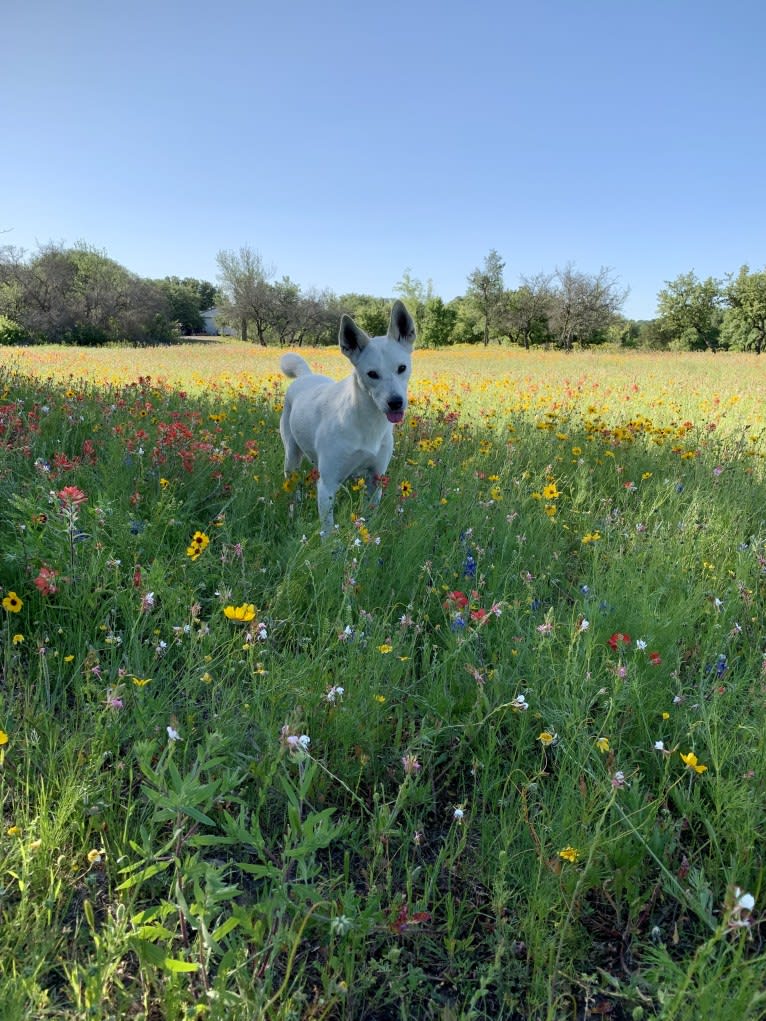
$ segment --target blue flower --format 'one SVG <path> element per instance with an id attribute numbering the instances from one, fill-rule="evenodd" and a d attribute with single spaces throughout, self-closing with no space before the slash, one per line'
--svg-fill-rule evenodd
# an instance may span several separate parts
<path id="1" fill-rule="evenodd" d="M 719 654 L 714 664 L 705 666 L 706 672 L 709 673 L 714 672 L 717 679 L 721 679 L 728 669 L 728 662 L 725 654 Z"/>

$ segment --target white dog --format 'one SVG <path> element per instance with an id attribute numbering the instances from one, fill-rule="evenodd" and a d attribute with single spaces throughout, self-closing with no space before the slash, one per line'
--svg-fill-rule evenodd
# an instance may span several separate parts
<path id="1" fill-rule="evenodd" d="M 411 371 L 411 354 L 415 336 L 414 321 L 401 301 L 396 301 L 392 309 L 387 336 L 370 338 L 347 314 L 342 316 L 339 332 L 339 347 L 354 367 L 352 374 L 339 382 L 313 372 L 304 359 L 294 354 L 286 354 L 281 360 L 281 370 L 295 381 L 287 390 L 279 428 L 285 449 L 284 469 L 286 477 L 297 470 L 304 456 L 319 470 L 317 493 L 321 532 L 325 536 L 334 528 L 333 505 L 336 492 L 343 480 L 364 475 L 371 504 L 378 505 L 381 495 L 380 477 L 386 472 L 393 450 L 393 424 L 402 422 L 407 405 L 407 386 Z"/>

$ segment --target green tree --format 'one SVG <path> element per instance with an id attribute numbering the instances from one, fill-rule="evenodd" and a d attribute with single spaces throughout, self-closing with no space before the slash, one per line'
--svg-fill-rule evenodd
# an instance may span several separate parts
<path id="1" fill-rule="evenodd" d="M 170 276 L 157 281 L 157 285 L 164 295 L 168 304 L 168 314 L 171 320 L 178 323 L 182 333 L 186 335 L 201 333 L 204 327 L 201 313 L 215 305 L 217 293 L 214 285 L 207 281 L 190 278 L 181 279 L 176 276 Z"/>
<path id="2" fill-rule="evenodd" d="M 554 305 L 554 297 L 553 280 L 551 274 L 539 273 L 532 277 L 521 277 L 521 286 L 516 290 L 508 293 L 508 314 L 511 333 L 528 350 L 532 344 L 544 343 L 550 340 L 550 321 Z"/>
<path id="3" fill-rule="evenodd" d="M 728 346 L 737 350 L 754 350 L 758 355 L 766 348 L 766 271 L 751 272 L 746 264 L 740 268 L 738 275 L 729 281 L 725 291 L 725 296 L 728 307 L 724 314 L 722 329 L 722 337 L 728 341 Z"/>
<path id="4" fill-rule="evenodd" d="M 281 347 L 292 342 L 302 321 L 301 309 L 302 299 L 300 287 L 286 276 L 271 286 L 271 307 L 269 317 L 269 330 Z"/>
<path id="5" fill-rule="evenodd" d="M 637 321 L 628 319 L 622 316 L 617 316 L 612 323 L 607 329 L 606 336 L 609 343 L 624 349 L 636 349 L 639 345 L 639 339 L 641 331 L 641 323 Z"/>
<path id="6" fill-rule="evenodd" d="M 338 298 L 328 290 L 320 291 L 312 290 L 301 293 L 300 300 L 295 310 L 296 320 L 293 327 L 290 343 L 300 346 L 306 341 L 319 345 L 337 344 L 339 323 L 343 312 L 338 306 Z"/>
<path id="7" fill-rule="evenodd" d="M 413 277 L 410 268 L 405 268 L 400 281 L 395 285 L 394 292 L 404 301 L 411 313 L 415 322 L 418 338 L 422 337 L 425 320 L 427 303 L 434 298 L 433 281 L 430 279 L 425 283 Z"/>
<path id="8" fill-rule="evenodd" d="M 503 276 L 505 264 L 496 250 L 492 248 L 484 260 L 483 266 L 474 270 L 468 277 L 468 288 L 466 296 L 475 307 L 482 322 L 482 336 L 484 345 L 487 346 L 491 337 L 495 335 L 505 310 L 505 294 Z"/>
<path id="9" fill-rule="evenodd" d="M 556 269 L 554 297 L 550 319 L 552 330 L 557 339 L 558 344 L 566 350 L 571 350 L 575 343 L 584 346 L 605 341 L 607 328 L 614 322 L 626 299 L 628 291 L 620 289 L 609 267 L 602 267 L 598 274 L 592 275 L 576 271 L 570 263 L 562 270 Z"/>
<path id="10" fill-rule="evenodd" d="M 684 350 L 717 349 L 722 316 L 721 309 L 722 296 L 720 282 L 711 277 L 703 281 L 697 278 L 693 270 L 667 282 L 658 295 L 658 318 L 660 328 L 668 338 L 671 348 Z"/>
<path id="11" fill-rule="evenodd" d="M 457 319 L 457 310 L 450 305 L 446 305 L 440 297 L 432 296 L 425 303 L 418 335 L 418 345 L 424 347 L 441 347 L 453 343 L 453 333 Z"/>
<path id="12" fill-rule="evenodd" d="M 249 324 L 253 323 L 260 345 L 266 346 L 272 300 L 272 295 L 269 282 L 274 273 L 273 268 L 266 266 L 261 256 L 248 246 L 243 246 L 236 252 L 225 250 L 217 252 L 216 260 L 219 271 L 219 281 L 222 298 L 221 307 L 224 318 L 240 327 L 240 336 L 243 341 L 248 341 Z"/>
<path id="13" fill-rule="evenodd" d="M 386 299 L 352 293 L 341 296 L 339 303 L 364 331 L 371 336 L 383 336 L 387 332 L 390 315 L 390 304 Z"/>
<path id="14" fill-rule="evenodd" d="M 0 296 L 5 312 L 19 324 L 30 337 L 50 342 L 77 344 L 94 344 L 123 340 L 141 344 L 174 339 L 165 298 L 157 286 L 136 276 L 102 252 L 83 244 L 68 248 L 53 243 L 40 247 L 37 253 L 27 260 L 18 252 L 0 251 Z"/>
<path id="15" fill-rule="evenodd" d="M 475 302 L 466 296 L 459 296 L 451 301 L 448 306 L 454 313 L 455 321 L 452 332 L 453 342 L 472 344 L 480 342 L 483 338 L 484 322 L 479 309 Z"/>
<path id="16" fill-rule="evenodd" d="M 636 342 L 639 348 L 654 350 L 661 350 L 667 347 L 667 338 L 663 332 L 657 319 L 637 321 L 638 332 Z"/>

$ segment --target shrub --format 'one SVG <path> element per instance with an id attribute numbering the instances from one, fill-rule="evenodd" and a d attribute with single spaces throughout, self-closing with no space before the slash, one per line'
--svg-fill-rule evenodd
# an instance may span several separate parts
<path id="1" fill-rule="evenodd" d="M 4 315 L 0 315 L 0 345 L 11 346 L 11 345 L 28 343 L 30 339 L 24 328 L 16 321 Z"/>

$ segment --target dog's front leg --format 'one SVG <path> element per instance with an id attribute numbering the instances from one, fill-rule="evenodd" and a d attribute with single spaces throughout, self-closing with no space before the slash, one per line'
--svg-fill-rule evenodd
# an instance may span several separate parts
<path id="1" fill-rule="evenodd" d="M 380 503 L 382 495 L 382 490 L 381 477 L 376 471 L 368 471 L 366 478 L 366 489 L 369 505 L 373 510 L 377 508 Z"/>
<path id="2" fill-rule="evenodd" d="M 334 524 L 333 507 L 335 494 L 337 487 L 333 487 L 327 484 L 321 475 L 317 482 L 317 495 L 318 509 L 320 521 L 320 534 L 324 537 L 330 535 L 334 528 Z"/>

